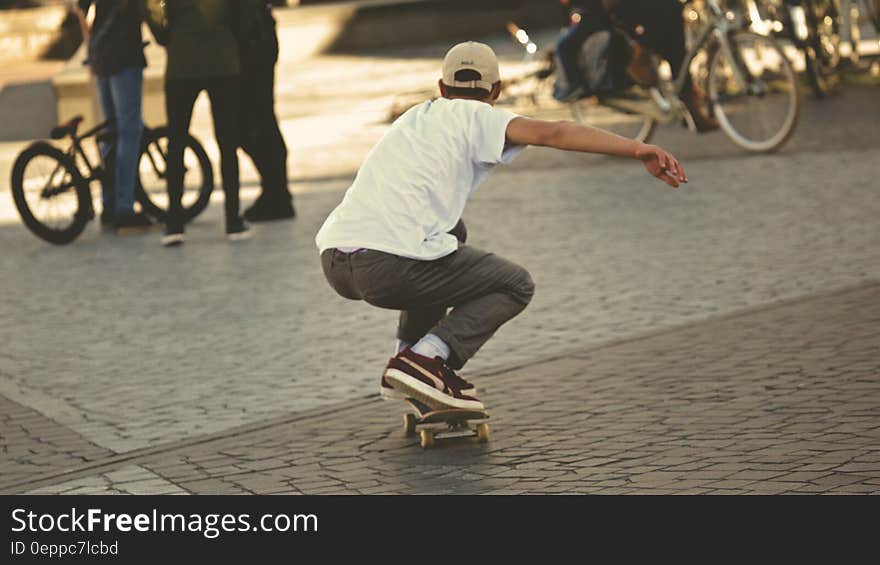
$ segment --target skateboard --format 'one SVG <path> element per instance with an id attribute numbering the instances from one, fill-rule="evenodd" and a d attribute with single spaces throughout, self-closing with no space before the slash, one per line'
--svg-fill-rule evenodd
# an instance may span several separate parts
<path id="1" fill-rule="evenodd" d="M 407 402 L 411 405 L 413 412 L 404 414 L 404 432 L 409 436 L 419 434 L 421 448 L 426 449 L 431 448 L 436 440 L 460 437 L 476 436 L 481 444 L 489 440 L 488 412 L 484 410 L 452 409 L 442 409 L 436 410 L 413 398 L 406 398 Z"/>

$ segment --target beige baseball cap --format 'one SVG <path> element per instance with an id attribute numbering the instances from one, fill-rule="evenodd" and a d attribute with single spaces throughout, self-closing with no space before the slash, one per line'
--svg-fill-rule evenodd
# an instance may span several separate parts
<path id="1" fill-rule="evenodd" d="M 442 68 L 442 82 L 449 87 L 492 89 L 494 84 L 500 80 L 499 64 L 495 53 L 487 44 L 471 41 L 454 45 L 445 56 Z M 480 74 L 480 80 L 462 81 L 455 80 L 456 73 L 462 70 L 473 70 Z"/>

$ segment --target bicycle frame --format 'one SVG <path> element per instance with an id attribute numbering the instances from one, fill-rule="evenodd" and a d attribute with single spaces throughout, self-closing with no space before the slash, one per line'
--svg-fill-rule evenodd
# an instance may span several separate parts
<path id="1" fill-rule="evenodd" d="M 106 156 L 100 146 L 101 142 L 105 136 L 112 136 L 112 125 L 109 120 L 100 123 L 83 133 L 72 136 L 72 146 L 65 152 L 77 163 L 77 157 L 82 160 L 89 172 L 89 176 L 84 178 L 85 182 L 90 182 L 101 179 L 101 175 L 106 171 Z M 88 157 L 82 146 L 82 140 L 95 136 L 101 161 L 96 167 Z"/>
<path id="2" fill-rule="evenodd" d="M 730 61 L 738 61 L 734 54 L 727 39 L 731 29 L 730 21 L 716 0 L 705 0 L 713 19 L 700 34 L 689 48 L 682 63 L 681 70 L 678 75 L 673 81 L 675 95 L 681 94 L 688 79 L 690 66 L 695 58 L 701 53 L 708 42 L 714 38 L 725 55 Z M 743 75 L 739 65 L 733 65 L 734 72 L 741 85 L 746 85 L 750 82 Z"/>
<path id="3" fill-rule="evenodd" d="M 72 137 L 72 145 L 65 153 L 77 164 L 80 159 L 90 173 L 82 178 L 88 183 L 95 181 L 103 181 L 103 175 L 107 173 L 108 155 L 112 155 L 114 134 L 112 120 L 107 120 L 96 125 L 82 134 L 78 134 Z M 82 141 L 95 136 L 100 163 L 94 164 L 89 158 L 83 147 Z M 146 156 L 160 179 L 165 179 L 165 171 L 156 162 L 154 154 L 148 150 L 142 153 Z M 143 137 L 148 138 L 151 130 L 148 126 L 143 126 Z M 104 142 L 108 147 L 106 151 L 100 146 Z"/>
<path id="4" fill-rule="evenodd" d="M 71 145 L 64 153 L 71 158 L 75 166 L 79 169 L 79 162 L 78 157 L 84 163 L 89 172 L 88 176 L 82 176 L 82 180 L 88 185 L 95 180 L 101 180 L 101 174 L 105 170 L 103 162 L 104 157 L 101 155 L 102 160 L 102 164 L 98 166 L 94 166 L 82 147 L 82 141 L 93 136 L 100 137 L 100 133 L 109 128 L 111 122 L 105 121 L 98 124 L 84 133 L 71 136 Z M 71 189 L 75 187 L 75 183 L 65 183 L 56 187 L 51 188 L 49 187 L 58 172 L 62 167 L 59 165 L 56 169 L 51 172 L 48 178 L 46 187 L 41 191 L 41 195 L 45 198 L 51 197 Z M 85 191 L 89 198 L 89 204 L 91 204 L 91 191 Z M 98 153 L 101 154 L 100 148 Z"/>

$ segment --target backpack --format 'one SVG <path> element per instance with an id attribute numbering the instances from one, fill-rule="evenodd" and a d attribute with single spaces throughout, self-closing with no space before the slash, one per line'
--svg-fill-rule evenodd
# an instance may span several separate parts
<path id="1" fill-rule="evenodd" d="M 607 94 L 624 89 L 632 85 L 632 81 L 627 74 L 627 67 L 632 56 L 632 48 L 627 38 L 620 32 L 613 28 L 611 29 L 598 31 L 589 36 L 582 46 L 579 61 L 579 66 L 583 74 L 585 91 L 586 96 Z"/>
<path id="2" fill-rule="evenodd" d="M 278 40 L 276 30 L 276 22 L 272 13 L 271 5 L 264 1 L 257 2 L 245 2 L 239 4 L 239 21 L 238 34 L 241 60 L 244 67 L 251 67 L 263 65 L 273 65 L 277 62 L 279 50 Z M 249 5 L 258 5 L 256 9 L 251 10 L 244 8 Z"/>

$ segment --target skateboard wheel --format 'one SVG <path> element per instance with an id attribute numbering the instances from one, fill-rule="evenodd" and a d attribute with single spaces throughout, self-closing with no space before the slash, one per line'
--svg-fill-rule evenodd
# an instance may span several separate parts
<path id="1" fill-rule="evenodd" d="M 476 426 L 476 431 L 478 440 L 480 443 L 484 443 L 488 442 L 490 433 L 489 426 L 487 423 L 482 423 Z"/>
<path id="2" fill-rule="evenodd" d="M 434 442 L 434 433 L 430 430 L 423 429 L 420 433 L 420 444 L 423 449 L 427 449 L 433 446 Z"/>
<path id="3" fill-rule="evenodd" d="M 407 436 L 414 435 L 416 428 L 416 419 L 415 415 L 411 413 L 406 413 L 408 414 L 404 414 L 404 431 Z"/>

